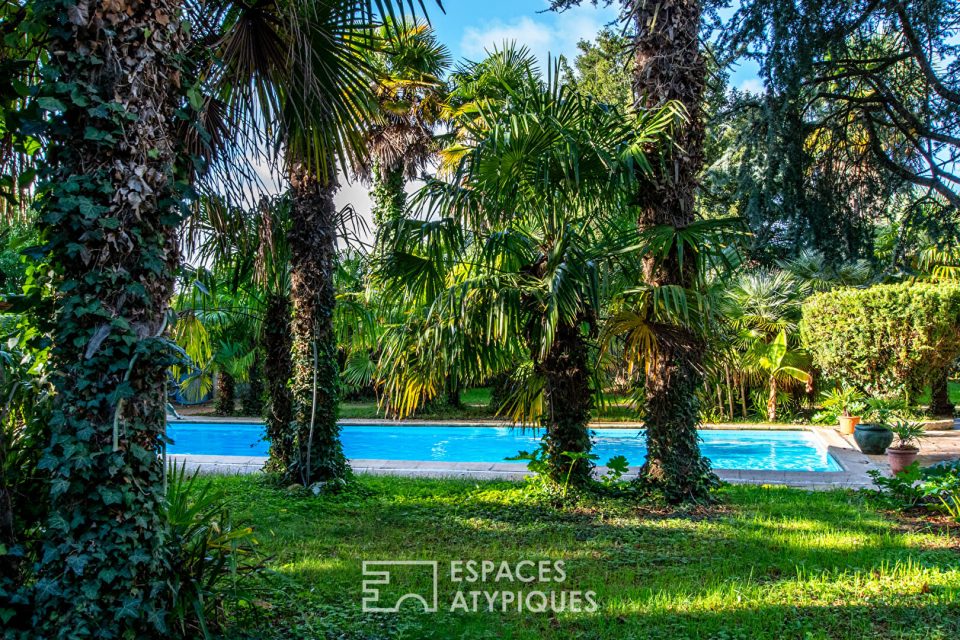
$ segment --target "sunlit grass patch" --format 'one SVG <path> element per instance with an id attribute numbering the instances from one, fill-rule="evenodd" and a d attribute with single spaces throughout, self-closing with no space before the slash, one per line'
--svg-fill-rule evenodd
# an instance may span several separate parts
<path id="1" fill-rule="evenodd" d="M 945 534 L 908 529 L 875 510 L 863 494 L 739 486 L 722 488 L 718 505 L 670 512 L 620 500 L 593 498 L 561 508 L 517 483 L 360 477 L 355 490 L 336 496 L 307 497 L 272 488 L 261 478 L 243 477 L 218 479 L 233 497 L 238 517 L 252 521 L 277 573 L 260 578 L 270 611 L 237 611 L 234 637 L 277 638 L 339 637 L 355 638 L 948 638 L 960 633 L 960 554 Z M 591 613 L 449 612 L 449 602 L 456 591 L 478 586 L 451 584 L 445 572 L 451 560 L 563 560 L 567 576 L 562 589 L 595 590 L 598 610 Z M 440 569 L 438 613 L 367 614 L 361 611 L 362 560 L 437 559 Z M 478 588 L 527 589 L 515 584 L 481 584 Z M 429 586 L 419 577 L 418 588 Z"/>

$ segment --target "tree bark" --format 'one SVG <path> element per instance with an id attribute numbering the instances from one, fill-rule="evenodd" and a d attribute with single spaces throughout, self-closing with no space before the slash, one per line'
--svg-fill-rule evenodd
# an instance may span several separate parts
<path id="1" fill-rule="evenodd" d="M 228 373 L 224 371 L 217 372 L 217 384 L 215 408 L 216 415 L 223 416 L 229 416 L 235 414 L 236 395 L 235 391 L 236 387 L 234 378 Z"/>
<path id="2" fill-rule="evenodd" d="M 934 416 L 946 416 L 953 417 L 955 408 L 949 397 L 949 369 L 936 375 L 932 384 L 930 413 Z"/>
<path id="3" fill-rule="evenodd" d="M 292 472 L 303 485 L 347 476 L 348 468 L 339 437 L 337 410 L 339 390 L 339 374 L 336 339 L 333 328 L 333 314 L 335 303 L 334 277 L 336 254 L 336 211 L 334 196 L 339 186 L 332 171 L 322 183 L 312 171 L 303 166 L 296 166 L 291 170 L 290 180 L 294 197 L 288 241 L 291 258 L 291 298 L 293 306 L 292 337 L 292 354 L 293 374 L 291 383 L 296 439 Z"/>
<path id="4" fill-rule="evenodd" d="M 50 513 L 35 591 L 35 627 L 30 634 L 46 638 L 126 637 L 149 638 L 164 635 L 171 599 L 170 552 L 163 512 L 163 463 L 159 456 L 165 430 L 166 367 L 173 362 L 163 335 L 179 257 L 176 229 L 180 219 L 179 195 L 175 190 L 176 150 L 176 109 L 180 108 L 178 58 L 186 45 L 178 3 L 165 0 L 77 3 L 67 0 L 38 3 L 37 13 L 47 24 L 48 72 L 58 75 L 40 88 L 49 111 L 39 224 L 47 247 L 54 294 L 51 361 L 56 396 L 50 425 L 51 439 L 41 464 L 50 473 Z"/>
<path id="5" fill-rule="evenodd" d="M 402 164 L 392 169 L 381 167 L 379 163 L 373 168 L 373 188 L 371 192 L 373 203 L 372 210 L 374 221 L 379 231 L 385 224 L 403 217 L 405 213 L 407 197 L 405 190 L 406 181 L 404 175 Z"/>
<path id="6" fill-rule="evenodd" d="M 558 325 L 551 350 L 539 367 L 545 379 L 545 410 L 543 420 L 544 434 L 551 479 L 561 484 L 565 483 L 569 474 L 571 485 L 582 485 L 589 479 L 593 465 L 588 459 L 574 462 L 562 452 L 589 453 L 591 448 L 588 426 L 592 404 L 587 348 L 578 326 Z"/>
<path id="7" fill-rule="evenodd" d="M 290 384 L 293 368 L 292 360 L 291 309 L 290 298 L 285 294 L 273 292 L 267 295 L 262 338 L 262 349 L 264 353 L 263 366 L 267 389 L 268 403 L 265 409 L 267 439 L 270 443 L 268 467 L 277 471 L 285 471 L 292 462 L 295 436 L 295 430 L 293 426 L 292 395 Z"/>
<path id="8" fill-rule="evenodd" d="M 654 163 L 652 176 L 642 175 L 643 187 L 636 197 L 640 210 L 638 224 L 642 230 L 666 225 L 679 230 L 695 221 L 694 205 L 698 174 L 702 166 L 704 133 L 702 111 L 706 66 L 699 50 L 700 4 L 695 0 L 633 0 L 631 7 L 637 31 L 634 73 L 634 95 L 640 107 L 659 108 L 676 101 L 685 108 L 687 120 L 673 131 L 673 144 Z M 704 345 L 693 333 L 678 327 L 669 327 L 659 337 L 657 355 L 652 358 L 646 377 L 646 426 L 648 453 L 641 479 L 672 501 L 704 499 L 714 481 L 708 462 L 701 455 L 698 442 L 699 406 L 697 395 L 704 381 L 700 366 Z M 693 282 L 696 267 L 690 254 L 682 264 L 675 246 L 662 260 L 649 255 L 645 260 L 645 282 L 653 286 L 677 285 L 688 288 Z"/>
<path id="9" fill-rule="evenodd" d="M 248 383 L 246 391 L 241 399 L 242 411 L 243 416 L 262 416 L 264 407 L 263 404 L 264 389 L 263 370 L 262 351 L 258 348 L 254 354 L 254 360 L 248 372 Z"/>

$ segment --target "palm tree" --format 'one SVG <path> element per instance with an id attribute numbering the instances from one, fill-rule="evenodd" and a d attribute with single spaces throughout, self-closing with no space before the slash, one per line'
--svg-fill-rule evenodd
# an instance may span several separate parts
<path id="1" fill-rule="evenodd" d="M 162 517 L 163 469 L 159 456 L 164 441 L 166 368 L 172 358 L 164 337 L 178 259 L 176 230 L 180 219 L 181 185 L 192 178 L 195 154 L 216 162 L 225 129 L 212 128 L 222 97 L 205 91 L 218 79 L 224 96 L 252 106 L 255 87 L 246 80 L 278 61 L 264 80 L 291 80 L 273 84 L 271 109 L 237 110 L 236 125 L 285 111 L 284 146 L 299 162 L 292 167 L 314 166 L 324 183 L 295 180 L 300 193 L 330 199 L 329 160 L 363 119 L 344 86 L 366 87 L 368 78 L 359 72 L 361 58 L 347 36 L 373 4 L 391 10 L 399 4 L 388 0 L 237 5 L 226 3 L 131 2 L 89 3 L 53 0 L 31 4 L 30 37 L 43 29 L 43 79 L 21 122 L 41 132 L 44 143 L 39 208 L 49 279 L 55 313 L 38 315 L 53 339 L 50 359 L 56 399 L 43 466 L 50 471 L 50 514 L 36 588 L 36 628 L 31 632 L 44 637 L 152 637 L 164 632 L 171 598 L 170 555 Z M 299 341 L 322 336 L 313 301 L 327 302 L 312 280 L 299 288 Z M 230 66 L 223 55 L 204 73 L 194 66 L 203 53 L 235 53 L 249 35 L 269 53 Z M 334 235 L 326 232 L 315 246 L 297 245 L 298 266 L 321 264 Z M 272 36 L 280 35 L 313 45 L 277 50 Z M 328 221 L 311 215 L 300 219 L 299 239 L 313 236 L 308 224 Z M 197 9 L 188 17 L 194 29 L 184 29 L 184 9 Z M 188 32 L 199 38 L 198 46 L 188 52 Z M 236 71 L 253 71 L 234 82 Z"/>
<path id="2" fill-rule="evenodd" d="M 373 90 L 377 104 L 377 119 L 366 133 L 366 147 L 370 155 L 358 163 L 361 176 L 373 179 L 374 220 L 378 228 L 388 221 L 403 216 L 406 206 L 405 182 L 419 176 L 435 152 L 434 129 L 442 117 L 445 88 L 442 77 L 451 62 L 447 47 L 438 42 L 435 34 L 429 25 L 416 22 L 407 22 L 399 25 L 388 24 L 380 28 L 376 36 L 380 45 L 369 57 L 369 63 L 377 75 Z"/>
<path id="3" fill-rule="evenodd" d="M 337 164 L 345 165 L 347 156 L 364 157 L 362 132 L 373 117 L 375 105 L 370 90 L 374 74 L 367 60 L 375 42 L 367 26 L 372 22 L 372 4 L 387 14 L 388 24 L 396 24 L 393 6 L 406 3 L 413 12 L 413 2 L 323 0 L 310 3 L 278 0 L 264 4 L 232 6 L 226 13 L 229 24 L 218 51 L 216 70 L 224 69 L 220 84 L 237 122 L 275 125 L 282 147 L 282 158 L 292 195 L 291 217 L 287 240 L 291 263 L 292 337 L 292 398 L 294 455 L 286 473 L 304 484 L 345 476 L 348 469 L 339 439 L 337 412 L 339 381 L 333 314 L 336 297 L 333 282 L 339 214 L 333 200 L 338 189 Z"/>
<path id="4" fill-rule="evenodd" d="M 266 433 L 270 446 L 268 467 L 281 471 L 287 469 L 293 460 L 292 397 L 289 382 L 292 376 L 292 358 L 289 248 L 287 242 L 290 213 L 290 197 L 283 196 L 269 201 L 265 199 L 260 202 L 260 224 L 257 263 L 255 279 L 264 297 L 263 324 L 259 345 L 263 355 L 263 372 L 266 383 L 267 404 L 265 408 Z"/>
<path id="5" fill-rule="evenodd" d="M 695 199 L 699 171 L 702 167 L 704 132 L 702 109 L 705 81 L 705 64 L 699 48 L 700 4 L 699 0 L 662 0 L 658 2 L 630 0 L 628 8 L 635 25 L 634 95 L 638 105 L 652 110 L 679 103 L 686 115 L 686 121 L 675 134 L 675 145 L 653 168 L 653 174 L 636 194 L 641 211 L 638 221 L 641 231 L 660 229 L 680 231 L 696 222 Z M 670 339 L 659 341 L 656 355 L 648 364 L 645 381 L 645 422 L 648 452 L 642 475 L 647 484 L 662 491 L 670 500 L 705 499 L 712 480 L 708 461 L 701 456 L 697 429 L 699 422 L 697 394 L 703 382 L 700 366 L 704 353 L 703 343 L 695 333 L 683 326 L 672 328 Z M 684 258 L 682 244 L 677 242 L 662 256 L 648 256 L 644 276 L 647 285 L 658 288 L 673 287 L 689 289 L 697 278 L 695 261 Z"/>
<path id="6" fill-rule="evenodd" d="M 180 218 L 177 180 L 186 177 L 176 133 L 183 88 L 174 81 L 181 76 L 188 35 L 181 27 L 180 3 L 161 0 L 149 3 L 113 2 L 93 6 L 66 1 L 34 3 L 34 26 L 46 27 L 44 44 L 50 54 L 42 64 L 45 81 L 37 85 L 36 105 L 46 115 L 26 122 L 42 129 L 45 144 L 38 205 L 55 312 L 44 323 L 52 336 L 51 367 L 56 399 L 50 423 L 51 436 L 42 466 L 50 472 L 50 514 L 35 594 L 37 635 L 50 638 L 67 636 L 152 637 L 162 631 L 172 592 L 169 577 L 170 558 L 162 520 L 163 468 L 158 456 L 164 439 L 166 367 L 171 358 L 164 339 L 178 258 L 176 228 Z"/>
<path id="7" fill-rule="evenodd" d="M 685 123 L 676 131 L 674 145 L 653 167 L 652 175 L 644 176 L 634 200 L 641 210 L 637 221 L 642 234 L 668 239 L 667 251 L 648 254 L 642 278 L 657 298 L 697 298 L 694 288 L 701 276 L 695 254 L 701 248 L 694 244 L 685 247 L 684 232 L 696 223 L 695 197 L 703 159 L 704 125 L 702 116 L 706 69 L 699 42 L 701 7 L 699 0 L 623 0 L 624 14 L 633 21 L 633 94 L 638 108 L 657 109 L 677 104 L 685 114 Z M 624 318 L 623 330 L 643 333 L 656 328 L 659 334 L 655 350 L 646 350 L 645 397 L 644 410 L 648 452 L 640 481 L 672 501 L 705 499 L 715 480 L 707 460 L 701 456 L 698 433 L 699 415 L 698 393 L 703 384 L 702 365 L 706 349 L 702 337 L 685 322 L 658 324 L 650 317 L 635 316 L 632 321 Z M 580 4 L 581 0 L 551 0 L 551 9 L 560 10 Z M 643 313 L 655 313 L 655 305 L 647 305 Z"/>
<path id="8" fill-rule="evenodd" d="M 489 364 L 491 345 L 503 353 L 519 340 L 531 363 L 516 380 L 523 383 L 512 403 L 526 419 L 539 419 L 544 429 L 543 454 L 554 480 L 581 483 L 589 479 L 591 464 L 577 464 L 592 448 L 587 426 L 592 405 L 593 358 L 590 345 L 597 325 L 605 268 L 638 241 L 629 203 L 638 173 L 649 166 L 643 149 L 653 148 L 674 117 L 671 111 L 643 112 L 636 120 L 575 93 L 556 81 L 556 76 L 533 91 L 517 91 L 502 105 L 480 107 L 465 137 L 465 152 L 448 180 L 431 180 L 417 197 L 424 210 L 437 221 L 400 221 L 389 228 L 388 281 L 396 290 L 430 301 L 424 323 L 411 331 L 427 368 L 413 368 L 416 375 L 430 370 L 437 345 L 453 346 L 463 360 Z M 407 386 L 435 391 L 440 386 L 408 372 Z"/>

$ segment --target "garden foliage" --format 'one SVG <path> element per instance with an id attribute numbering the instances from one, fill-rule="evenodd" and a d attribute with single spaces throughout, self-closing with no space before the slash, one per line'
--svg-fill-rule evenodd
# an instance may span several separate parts
<path id="1" fill-rule="evenodd" d="M 865 288 L 840 288 L 813 296 L 804 303 L 801 336 L 816 365 L 826 376 L 846 380 L 869 393 L 877 395 L 913 395 L 938 374 L 949 368 L 960 354 L 960 286 L 953 284 L 906 283 Z"/>

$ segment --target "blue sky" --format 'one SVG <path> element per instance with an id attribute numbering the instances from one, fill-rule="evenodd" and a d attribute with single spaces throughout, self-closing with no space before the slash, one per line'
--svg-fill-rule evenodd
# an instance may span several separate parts
<path id="1" fill-rule="evenodd" d="M 601 28 L 617 21 L 619 1 L 610 7 L 595 7 L 585 0 L 581 6 L 560 13 L 545 10 L 550 6 L 548 0 L 444 0 L 444 14 L 429 0 L 425 0 L 431 21 L 440 39 L 450 50 L 456 61 L 466 58 L 476 60 L 484 58 L 484 51 L 512 40 L 529 47 L 541 61 L 541 65 L 545 67 L 548 54 L 566 56 L 572 61 L 577 52 L 576 45 L 580 39 L 591 40 Z M 737 88 L 759 90 L 760 86 L 755 65 L 732 70 L 731 85 Z"/>
<path id="2" fill-rule="evenodd" d="M 450 50 L 454 61 L 483 59 L 485 52 L 512 40 L 527 47 L 541 60 L 541 66 L 545 71 L 548 55 L 565 55 L 572 61 L 577 52 L 576 43 L 582 39 L 591 40 L 601 28 L 617 19 L 617 11 L 612 7 L 595 7 L 585 0 L 584 5 L 561 13 L 545 11 L 549 5 L 548 0 L 443 0 L 445 14 L 430 0 L 425 0 L 430 20 L 439 38 Z M 350 204 L 369 222 L 371 203 L 367 186 L 359 183 L 349 183 L 341 177 L 342 187 L 337 198 L 338 207 Z M 737 88 L 758 90 L 760 85 L 756 75 L 756 67 L 733 70 L 730 84 Z M 417 186 L 408 185 L 408 192 Z"/>

